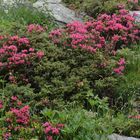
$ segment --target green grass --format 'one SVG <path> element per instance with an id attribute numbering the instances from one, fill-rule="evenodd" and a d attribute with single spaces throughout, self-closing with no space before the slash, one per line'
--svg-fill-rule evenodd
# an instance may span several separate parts
<path id="1" fill-rule="evenodd" d="M 51 17 L 49 13 L 47 14 L 45 14 L 41 11 L 36 10 L 38 9 L 31 7 L 33 6 L 28 6 L 19 4 L 18 7 L 13 6 L 8 8 L 8 14 L 1 6 L 0 11 L 0 34 L 4 34 L 7 33 L 11 34 L 17 32 L 15 31 L 30 24 L 38 24 L 47 26 L 49 30 L 50 30 L 56 26 L 56 25 L 52 16 Z"/>

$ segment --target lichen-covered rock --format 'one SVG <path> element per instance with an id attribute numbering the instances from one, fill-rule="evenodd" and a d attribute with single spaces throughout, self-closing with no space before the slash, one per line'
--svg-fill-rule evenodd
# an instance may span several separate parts
<path id="1" fill-rule="evenodd" d="M 140 139 L 132 137 L 128 137 L 122 136 L 115 134 L 111 134 L 113 135 L 108 136 L 109 140 L 140 140 Z"/>
<path id="2" fill-rule="evenodd" d="M 49 9 L 47 10 L 51 11 L 52 14 L 56 20 L 56 21 L 64 23 L 68 23 L 73 21 L 76 20 L 82 21 L 82 19 L 80 17 L 76 16 L 75 12 L 72 10 L 71 10 L 63 5 L 61 2 L 61 0 L 39 0 L 33 4 L 34 7 L 44 11 L 46 10 L 46 12 L 49 12 L 45 9 Z"/>

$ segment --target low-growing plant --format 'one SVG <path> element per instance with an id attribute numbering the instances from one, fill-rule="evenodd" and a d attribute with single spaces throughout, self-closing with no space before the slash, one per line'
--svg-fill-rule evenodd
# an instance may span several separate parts
<path id="1" fill-rule="evenodd" d="M 137 119 L 131 119 L 119 112 L 118 114 L 114 115 L 114 112 L 110 110 L 109 110 L 105 113 L 102 115 L 98 116 L 98 113 L 90 111 L 85 110 L 81 108 L 73 106 L 74 107 L 66 108 L 62 111 L 51 110 L 47 109 L 47 108 L 43 110 L 43 114 L 47 117 L 51 118 L 51 121 L 55 123 L 60 123 L 60 121 L 64 123 L 65 125 L 64 129 L 62 131 L 62 135 L 63 139 L 68 139 L 68 140 L 72 139 L 81 140 L 89 139 L 94 140 L 108 140 L 108 136 L 113 133 L 124 134 L 122 135 L 139 137 L 139 128 L 138 130 L 139 124 L 139 120 Z M 136 127 L 135 131 L 133 131 L 133 128 Z"/>
<path id="2" fill-rule="evenodd" d="M 102 13 L 102 14 L 105 13 L 112 14 L 116 12 L 117 8 L 119 5 L 124 6 L 128 9 L 131 10 L 139 10 L 140 6 L 140 1 L 138 0 L 85 0 L 87 1 L 81 0 L 75 1 L 67 0 L 63 0 L 63 2 L 65 2 L 70 8 L 74 8 L 77 10 L 75 11 L 83 12 L 83 11 L 90 16 L 94 17 L 94 18 L 98 16 L 98 15 Z"/>

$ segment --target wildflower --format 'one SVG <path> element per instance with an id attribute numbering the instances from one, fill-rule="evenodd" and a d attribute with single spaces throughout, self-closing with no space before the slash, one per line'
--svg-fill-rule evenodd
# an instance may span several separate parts
<path id="1" fill-rule="evenodd" d="M 140 115 L 135 115 L 137 116 L 129 116 L 129 118 L 140 119 Z"/>
<path id="2" fill-rule="evenodd" d="M 16 118 L 16 122 L 18 123 L 25 124 L 25 125 L 29 123 L 30 119 L 29 110 L 29 106 L 25 106 L 20 109 L 18 109 L 12 108 L 11 111 L 15 116 Z"/>
<path id="3" fill-rule="evenodd" d="M 10 139 L 8 138 L 11 137 L 11 133 L 9 132 L 7 132 L 3 134 L 4 139 L 6 140 Z"/>
<path id="4" fill-rule="evenodd" d="M 124 58 L 121 58 L 118 63 L 118 65 L 124 65 L 126 63 Z"/>
<path id="5" fill-rule="evenodd" d="M 23 44 L 27 44 L 28 46 L 29 42 L 29 39 L 25 37 L 21 38 L 20 37 L 18 41 L 20 45 Z"/>
<path id="6" fill-rule="evenodd" d="M 53 137 L 51 136 L 47 136 L 47 140 L 53 140 Z"/>
<path id="7" fill-rule="evenodd" d="M 1 41 L 4 37 L 0 35 L 0 39 Z"/>
<path id="8" fill-rule="evenodd" d="M 35 24 L 31 24 L 27 26 L 27 31 L 29 32 L 33 32 L 33 31 L 37 32 L 41 32 L 45 31 L 43 27 L 41 25 Z M 47 29 L 47 28 L 46 27 L 46 29 Z"/>
<path id="9" fill-rule="evenodd" d="M 113 41 L 115 42 L 119 41 L 119 37 L 120 38 L 118 35 L 114 35 L 112 38 Z"/>
<path id="10" fill-rule="evenodd" d="M 64 126 L 64 124 L 57 124 L 56 127 L 59 128 L 63 128 Z"/>
<path id="11" fill-rule="evenodd" d="M 15 35 L 17 36 L 11 36 L 10 39 L 12 41 L 17 41 L 19 38 L 19 36 Z"/>
<path id="12" fill-rule="evenodd" d="M 43 125 L 43 127 L 47 127 L 51 125 L 49 122 L 45 122 Z"/>
<path id="13" fill-rule="evenodd" d="M 114 70 L 113 70 L 116 74 L 121 75 L 122 75 L 125 68 L 124 66 L 119 66 L 118 68 L 114 68 Z"/>
<path id="14" fill-rule="evenodd" d="M 0 67 L 4 66 L 3 65 L 2 61 L 1 63 L 0 61 Z"/>
<path id="15" fill-rule="evenodd" d="M 102 48 L 102 45 L 100 44 L 96 44 L 97 49 L 98 48 Z"/>
<path id="16" fill-rule="evenodd" d="M 38 58 L 40 59 L 44 56 L 44 52 L 42 51 L 38 51 L 37 54 Z"/>
<path id="17" fill-rule="evenodd" d="M 35 51 L 34 48 L 29 48 L 30 53 L 31 52 L 34 52 Z"/>
<path id="18" fill-rule="evenodd" d="M 21 106 L 22 105 L 22 101 L 17 101 L 17 105 Z"/>
<path id="19" fill-rule="evenodd" d="M 27 53 L 29 51 L 25 49 L 21 51 L 23 53 Z"/>
<path id="20" fill-rule="evenodd" d="M 0 99 L 0 109 L 4 108 L 3 107 L 3 103 Z"/>
<path id="21" fill-rule="evenodd" d="M 52 134 L 59 135 L 59 129 L 57 128 L 52 128 Z"/>
<path id="22" fill-rule="evenodd" d="M 49 127 L 46 127 L 44 131 L 46 135 L 47 134 L 51 131 L 51 126 L 47 126 Z"/>
<path id="23" fill-rule="evenodd" d="M 16 101 L 18 99 L 17 96 L 13 96 L 10 98 L 14 101 Z"/>
<path id="24" fill-rule="evenodd" d="M 12 75 L 9 76 L 9 81 L 12 83 L 16 83 L 16 78 Z"/>

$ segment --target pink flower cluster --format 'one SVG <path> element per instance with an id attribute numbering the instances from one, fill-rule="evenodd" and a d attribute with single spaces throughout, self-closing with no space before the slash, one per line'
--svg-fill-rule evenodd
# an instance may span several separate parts
<path id="1" fill-rule="evenodd" d="M 27 31 L 31 33 L 32 32 L 44 32 L 45 30 L 41 25 L 35 24 L 31 24 L 27 26 Z"/>
<path id="2" fill-rule="evenodd" d="M 5 133 L 3 135 L 4 140 L 8 140 L 11 136 L 11 133 L 9 132 Z"/>
<path id="3" fill-rule="evenodd" d="M 138 4 L 138 0 L 128 0 L 128 2 L 135 3 L 133 4 Z"/>
<path id="4" fill-rule="evenodd" d="M 135 115 L 137 116 L 129 116 L 129 118 L 138 119 L 140 119 L 140 115 Z"/>
<path id="5" fill-rule="evenodd" d="M 28 38 L 24 37 L 14 36 L 10 36 L 12 37 L 6 37 L 1 41 L 4 41 L 1 48 L 0 49 L 0 70 L 5 69 L 9 71 L 13 70 L 14 69 L 21 68 L 18 66 L 29 65 L 33 62 L 32 61 L 37 59 L 39 60 L 44 56 L 44 52 L 42 51 L 37 51 L 33 48 L 30 46 L 30 42 Z M 12 74 L 11 76 L 10 74 L 9 79 L 12 83 L 16 83 L 16 79 Z"/>
<path id="6" fill-rule="evenodd" d="M 113 71 L 117 74 L 119 75 L 123 74 L 124 68 L 125 70 L 125 65 L 126 63 L 124 58 L 120 58 L 120 59 L 117 65 L 119 66 L 116 68 L 115 67 Z"/>
<path id="7" fill-rule="evenodd" d="M 57 43 L 61 43 L 60 38 L 64 36 L 62 36 L 63 32 L 65 32 L 65 30 L 61 29 L 54 29 L 56 30 L 52 30 L 50 33 L 49 38 L 51 38 L 52 39 L 54 43 L 59 44 Z"/>
<path id="8" fill-rule="evenodd" d="M 3 107 L 3 103 L 1 99 L 0 101 L 0 109 L 4 108 Z"/>
<path id="9" fill-rule="evenodd" d="M 30 121 L 30 117 L 29 106 L 28 105 L 21 108 L 22 109 L 11 108 L 11 112 L 15 115 L 16 118 L 16 122 L 22 124 L 27 125 L 29 122 Z"/>
<path id="10" fill-rule="evenodd" d="M 58 136 L 60 133 L 60 129 L 64 127 L 64 125 L 62 124 L 57 124 L 57 126 L 53 127 L 51 123 L 49 122 L 47 122 L 43 124 L 44 130 L 44 131 L 46 135 L 47 140 L 53 140 L 53 136 Z"/>
<path id="11" fill-rule="evenodd" d="M 22 101 L 17 98 L 19 97 L 15 96 L 12 96 L 11 98 L 11 102 L 10 102 L 12 107 L 12 104 L 14 106 L 18 106 L 18 107 L 22 105 Z"/>
<path id="12" fill-rule="evenodd" d="M 131 16 L 127 10 L 121 8 L 124 8 L 122 7 L 118 7 L 121 9 L 118 9 L 118 14 L 109 15 L 107 14 L 102 14 L 98 16 L 96 20 L 91 20 L 87 22 L 83 23 L 76 21 L 73 22 L 68 24 L 65 28 L 61 29 L 57 29 L 51 32 L 50 33 L 50 39 L 52 39 L 54 43 L 59 45 L 61 42 L 61 46 L 69 47 L 74 48 L 80 48 L 87 51 L 95 53 L 97 49 L 105 49 L 109 51 L 117 50 L 118 49 L 122 47 L 128 46 L 135 43 L 140 39 L 139 35 L 140 31 L 138 27 L 135 23 L 135 19 Z"/>

